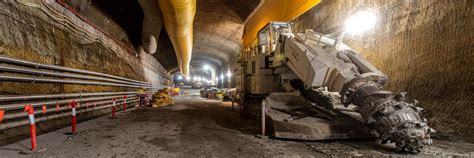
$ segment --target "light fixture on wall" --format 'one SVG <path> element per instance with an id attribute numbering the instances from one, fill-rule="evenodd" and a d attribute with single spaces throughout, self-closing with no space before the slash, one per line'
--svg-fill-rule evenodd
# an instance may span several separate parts
<path id="1" fill-rule="evenodd" d="M 346 49 L 346 47 L 342 42 L 345 36 L 345 34 L 360 35 L 365 32 L 374 28 L 374 27 L 377 22 L 377 16 L 374 10 L 372 9 L 362 9 L 364 10 L 359 10 L 355 12 L 350 16 L 346 20 L 344 23 L 344 29 L 337 38 L 336 42 L 336 46 L 340 49 Z"/>
<path id="2" fill-rule="evenodd" d="M 353 34 L 360 34 L 369 30 L 373 28 L 375 25 L 377 21 L 377 17 L 374 10 L 370 9 L 365 9 L 367 10 L 362 10 L 358 11 L 353 14 L 345 21 L 344 26 L 344 30 L 346 33 Z"/>

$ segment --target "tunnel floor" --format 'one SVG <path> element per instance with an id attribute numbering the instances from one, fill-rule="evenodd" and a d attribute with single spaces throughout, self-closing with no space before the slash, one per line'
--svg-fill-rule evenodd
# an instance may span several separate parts
<path id="1" fill-rule="evenodd" d="M 28 139 L 5 146 L 0 147 L 0 157 L 106 157 L 319 157 L 342 156 L 414 156 L 406 153 L 397 153 L 388 145 L 382 146 L 375 140 L 329 141 L 307 142 L 272 139 L 262 139 L 255 137 L 259 130 L 259 121 L 252 119 L 241 119 L 237 111 L 233 110 L 229 103 L 208 100 L 200 98 L 198 90 L 191 90 L 186 94 L 175 98 L 176 103 L 172 106 L 153 109 L 152 108 L 136 110 L 125 113 L 120 112 L 117 119 L 109 119 L 110 115 L 78 124 L 78 133 L 72 136 L 64 134 L 70 131 L 70 127 L 38 136 L 38 146 L 41 152 L 26 155 L 21 152 L 29 149 L 30 140 Z M 434 145 L 418 156 L 474 156 L 474 145 L 465 143 L 441 141 L 435 141 Z"/>

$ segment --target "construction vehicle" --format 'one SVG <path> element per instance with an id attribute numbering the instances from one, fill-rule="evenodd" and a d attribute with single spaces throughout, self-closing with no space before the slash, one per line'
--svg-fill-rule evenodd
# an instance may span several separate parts
<path id="1" fill-rule="evenodd" d="M 395 143 L 397 151 L 421 152 L 422 148 L 433 144 L 429 134 L 436 131 L 427 126 L 427 121 L 421 114 L 422 108 L 418 107 L 416 100 L 409 100 L 405 98 L 405 93 L 396 93 L 382 89 L 387 81 L 387 76 L 378 70 L 359 54 L 342 43 L 342 38 L 336 38 L 309 30 L 303 33 L 292 34 L 291 24 L 286 22 L 271 22 L 258 32 L 258 37 L 253 46 L 244 48 L 239 62 L 239 66 L 235 68 L 239 94 L 246 112 L 263 115 L 262 123 L 267 122 L 264 127 L 271 136 L 279 138 L 292 139 L 317 140 L 363 138 L 376 137 L 381 139 L 383 143 Z"/>

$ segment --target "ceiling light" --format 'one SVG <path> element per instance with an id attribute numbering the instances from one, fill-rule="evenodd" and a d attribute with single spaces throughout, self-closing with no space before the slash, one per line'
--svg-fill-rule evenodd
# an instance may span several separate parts
<path id="1" fill-rule="evenodd" d="M 203 68 L 205 70 L 209 70 L 211 67 L 208 65 L 204 65 Z"/>

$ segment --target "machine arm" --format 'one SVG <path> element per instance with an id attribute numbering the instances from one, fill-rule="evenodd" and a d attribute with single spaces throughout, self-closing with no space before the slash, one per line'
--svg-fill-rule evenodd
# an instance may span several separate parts
<path id="1" fill-rule="evenodd" d="M 421 116 L 421 112 L 422 108 L 416 106 L 418 101 L 408 102 L 405 98 L 405 93 L 397 93 L 383 90 L 383 86 L 388 80 L 385 74 L 378 70 L 365 59 L 358 54 L 346 47 L 341 49 L 340 45 L 336 45 L 336 40 L 324 35 L 312 31 L 308 31 L 303 34 L 299 34 L 295 37 L 291 36 L 282 36 L 277 47 L 276 55 L 283 55 L 287 58 L 286 64 L 303 82 L 307 89 L 322 87 L 327 87 L 329 91 L 338 92 L 344 105 L 354 104 L 359 107 L 359 112 L 364 119 L 367 126 L 376 131 L 383 143 L 390 142 L 394 142 L 398 151 L 407 150 L 405 151 L 420 152 L 423 147 L 431 145 L 430 133 L 435 131 L 427 126 L 427 120 Z"/>

